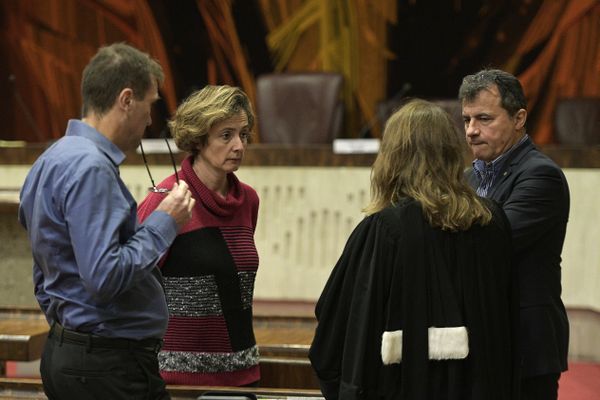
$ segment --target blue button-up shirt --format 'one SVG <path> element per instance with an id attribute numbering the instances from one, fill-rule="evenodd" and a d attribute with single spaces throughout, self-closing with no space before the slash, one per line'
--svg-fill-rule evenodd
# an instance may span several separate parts
<path id="1" fill-rule="evenodd" d="M 27 230 L 33 254 L 33 274 L 36 297 L 49 322 L 57 321 L 67 328 L 102 336 L 138 339 L 162 337 L 166 329 L 168 314 L 164 292 L 155 270 L 156 261 L 168 248 L 176 236 L 177 228 L 174 219 L 164 212 L 156 211 L 140 226 L 137 221 L 135 200 L 120 178 L 118 166 L 126 157 L 118 147 L 89 125 L 79 120 L 71 120 L 68 125 L 66 135 L 46 150 L 34 164 L 23 185 L 20 197 L 19 220 Z"/>

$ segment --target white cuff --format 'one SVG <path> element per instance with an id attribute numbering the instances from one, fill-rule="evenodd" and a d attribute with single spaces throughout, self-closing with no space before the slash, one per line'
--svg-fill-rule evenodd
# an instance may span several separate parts
<path id="1" fill-rule="evenodd" d="M 444 328 L 432 327 L 428 328 L 428 354 L 430 360 L 463 359 L 467 357 L 469 352 L 468 339 L 468 333 L 466 327 L 462 326 L 460 327 L 442 327 Z M 396 331 L 387 331 L 382 334 L 382 341 L 381 352 L 383 363 L 386 365 L 402 362 L 402 341 L 403 333 L 401 329 Z"/>

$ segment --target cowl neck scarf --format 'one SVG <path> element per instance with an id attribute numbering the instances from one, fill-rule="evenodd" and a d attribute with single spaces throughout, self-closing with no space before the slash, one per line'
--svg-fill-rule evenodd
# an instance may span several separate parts
<path id="1" fill-rule="evenodd" d="M 240 182 L 234 173 L 227 174 L 229 189 L 226 197 L 224 198 L 203 184 L 193 169 L 193 156 L 188 156 L 182 163 L 183 180 L 190 186 L 195 196 L 196 201 L 201 202 L 204 207 L 212 213 L 219 216 L 226 217 L 232 215 L 243 203 L 245 199 L 245 191 L 242 190 Z"/>

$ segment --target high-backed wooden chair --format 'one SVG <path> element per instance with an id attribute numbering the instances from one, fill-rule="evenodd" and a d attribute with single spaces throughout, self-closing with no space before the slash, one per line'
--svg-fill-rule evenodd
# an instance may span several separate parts
<path id="1" fill-rule="evenodd" d="M 330 143 L 338 136 L 341 129 L 343 118 L 343 104 L 340 99 L 340 94 L 343 82 L 342 75 L 335 73 L 279 73 L 259 76 L 257 80 L 257 106 L 258 124 L 261 142 L 266 143 L 298 144 L 321 143 Z"/>
<path id="2" fill-rule="evenodd" d="M 557 103 L 555 111 L 555 137 L 559 143 L 563 144 L 584 145 L 591 145 L 600 144 L 600 97 L 590 97 L 586 98 L 566 98 L 560 99 Z"/>

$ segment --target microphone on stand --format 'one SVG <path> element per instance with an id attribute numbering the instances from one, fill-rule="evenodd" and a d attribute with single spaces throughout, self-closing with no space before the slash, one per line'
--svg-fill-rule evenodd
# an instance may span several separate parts
<path id="1" fill-rule="evenodd" d="M 9 74 L 8 79 L 10 86 L 11 86 L 18 104 L 26 120 L 30 127 L 35 133 L 39 141 L 44 141 L 44 135 L 36 123 L 34 118 L 29 108 L 23 100 L 16 86 L 16 78 L 14 74 Z"/>
<path id="2" fill-rule="evenodd" d="M 387 118 L 394 104 L 399 103 L 402 98 L 412 89 L 412 85 L 408 82 L 405 82 L 397 93 L 393 97 L 386 101 L 382 107 L 382 111 L 383 116 Z M 379 121 L 380 113 L 376 112 L 374 117 L 370 120 L 363 126 L 359 132 L 359 138 L 367 138 L 370 132 L 374 125 Z"/>

